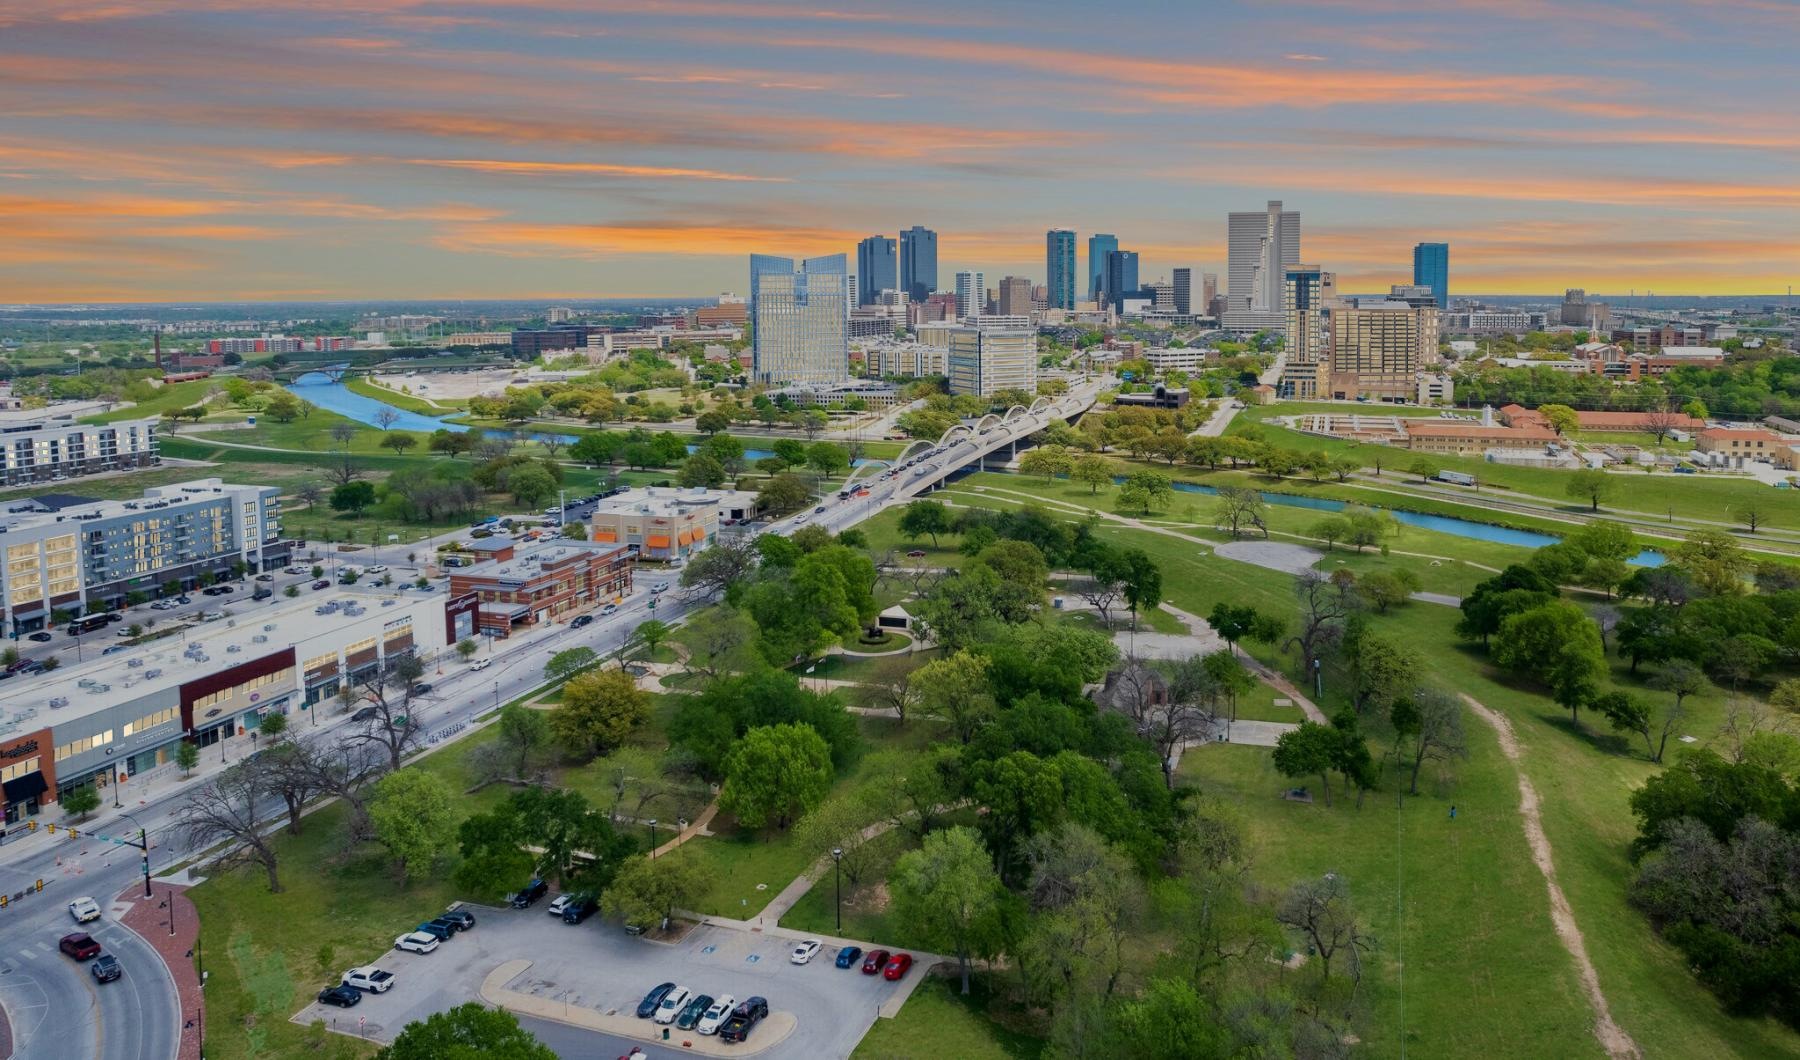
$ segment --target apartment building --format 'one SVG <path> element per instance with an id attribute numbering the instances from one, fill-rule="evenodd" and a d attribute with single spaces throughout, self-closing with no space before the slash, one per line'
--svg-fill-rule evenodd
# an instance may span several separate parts
<path id="1" fill-rule="evenodd" d="M 1418 371 L 1435 359 L 1438 336 L 1438 311 L 1431 307 L 1416 307 L 1404 302 L 1387 300 L 1334 309 L 1331 314 L 1332 345 L 1330 386 L 1333 398 L 1385 401 L 1410 401 L 1416 396 Z"/>
<path id="2" fill-rule="evenodd" d="M 12 410 L 0 412 L 0 487 L 59 481 L 91 474 L 159 465 L 156 436 L 158 417 L 130 419 L 101 424 L 76 423 L 75 412 L 66 410 Z"/>
<path id="3" fill-rule="evenodd" d="M 94 605 L 115 608 L 133 594 L 153 597 L 172 584 L 182 590 L 193 588 L 202 576 L 227 576 L 240 566 L 257 572 L 288 563 L 289 547 L 279 536 L 280 492 L 276 487 L 232 485 L 215 478 L 150 488 L 137 500 L 108 502 L 64 495 L 16 505 L 0 518 L 0 628 L 14 635 L 45 628 L 57 610 L 84 612 Z"/>

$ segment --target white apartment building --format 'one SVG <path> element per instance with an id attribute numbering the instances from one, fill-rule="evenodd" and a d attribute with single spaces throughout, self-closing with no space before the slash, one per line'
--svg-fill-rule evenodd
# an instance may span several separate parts
<path id="1" fill-rule="evenodd" d="M 73 411 L 49 409 L 0 411 L 0 487 L 57 481 L 95 473 L 153 466 L 160 463 L 156 443 L 157 416 L 99 424 L 76 423 Z"/>

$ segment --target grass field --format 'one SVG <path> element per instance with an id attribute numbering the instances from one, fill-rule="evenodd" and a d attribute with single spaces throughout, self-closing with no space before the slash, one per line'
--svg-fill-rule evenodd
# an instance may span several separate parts
<path id="1" fill-rule="evenodd" d="M 158 388 L 154 396 L 141 403 L 130 405 L 86 418 L 84 422 L 105 423 L 125 419 L 130 419 L 161 415 L 165 411 L 190 407 L 197 403 L 217 384 L 213 380 L 204 379 L 165 385 Z"/>
<path id="2" fill-rule="evenodd" d="M 997 1004 L 992 1001 L 980 977 L 975 978 L 970 997 L 960 996 L 956 979 L 935 976 L 918 985 L 895 1020 L 878 1019 L 852 1056 L 858 1060 L 1031 1060 L 1043 1054 L 1043 1040 L 1009 1029 L 995 1020 Z M 1024 1019 L 1019 1013 L 1002 1013 L 1008 1023 Z"/>

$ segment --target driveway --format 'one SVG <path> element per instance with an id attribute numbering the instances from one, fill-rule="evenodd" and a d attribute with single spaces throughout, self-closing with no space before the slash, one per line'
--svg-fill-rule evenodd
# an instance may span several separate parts
<path id="1" fill-rule="evenodd" d="M 714 924 L 697 925 L 682 941 L 665 945 L 626 935 L 616 924 L 597 918 L 575 927 L 549 917 L 542 903 L 527 910 L 470 907 L 479 923 L 426 956 L 389 951 L 360 958 L 395 973 L 397 985 L 349 1010 L 310 1004 L 293 1018 L 303 1025 L 320 1018 L 331 1029 L 387 1043 L 405 1024 L 469 1001 L 482 1000 L 533 1018 L 567 1024 L 568 1034 L 559 1034 L 559 1052 L 569 1055 L 578 1041 L 591 1039 L 591 1056 L 618 1056 L 611 1043 L 627 1039 L 660 1043 L 663 1028 L 635 1018 L 635 1007 L 651 987 L 668 980 L 712 996 L 766 996 L 772 1012 L 742 1047 L 670 1029 L 670 1046 L 705 1055 L 847 1057 L 877 1018 L 879 1007 L 909 985 L 834 967 L 835 947 L 829 945 L 807 966 L 790 965 L 791 937 Z M 906 978 L 917 981 L 927 970 L 916 964 Z"/>

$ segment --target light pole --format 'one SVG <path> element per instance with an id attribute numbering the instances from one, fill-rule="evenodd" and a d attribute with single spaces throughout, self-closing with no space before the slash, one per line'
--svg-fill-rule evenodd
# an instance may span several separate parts
<path id="1" fill-rule="evenodd" d="M 659 821 L 655 818 L 652 818 L 647 821 L 651 835 L 652 849 L 651 854 L 653 860 L 655 860 L 656 854 L 656 827 Z"/>
<path id="2" fill-rule="evenodd" d="M 142 869 L 145 891 L 145 898 L 152 897 L 148 853 L 147 832 L 130 812 L 120 814 L 139 826 L 140 832 L 140 842 L 139 846 L 142 853 Z M 171 924 L 171 934 L 174 928 Z"/>
<path id="3" fill-rule="evenodd" d="M 836 930 L 841 934 L 842 927 L 841 918 L 841 861 L 844 851 L 840 848 L 833 848 L 830 853 L 834 861 L 834 872 L 836 888 Z"/>
<path id="4" fill-rule="evenodd" d="M 115 809 L 122 808 L 119 792 L 120 781 L 119 777 L 120 771 L 116 763 L 112 784 L 115 794 Z"/>

